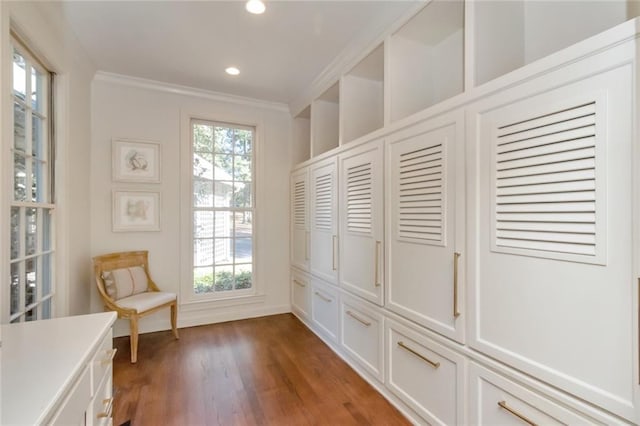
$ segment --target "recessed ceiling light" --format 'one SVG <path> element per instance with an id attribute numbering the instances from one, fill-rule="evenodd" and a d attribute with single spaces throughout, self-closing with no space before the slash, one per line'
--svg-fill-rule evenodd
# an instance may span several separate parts
<path id="1" fill-rule="evenodd" d="M 240 71 L 238 68 L 234 67 L 229 67 L 225 69 L 225 72 L 230 75 L 234 76 L 239 75 Z"/>
<path id="2" fill-rule="evenodd" d="M 262 0 L 248 0 L 246 3 L 245 7 L 247 11 L 253 14 L 261 14 L 265 12 L 266 7 Z"/>

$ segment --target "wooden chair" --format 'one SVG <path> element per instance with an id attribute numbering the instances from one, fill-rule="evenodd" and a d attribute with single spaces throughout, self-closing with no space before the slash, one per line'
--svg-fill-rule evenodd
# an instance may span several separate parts
<path id="1" fill-rule="evenodd" d="M 179 338 L 177 327 L 177 298 L 175 293 L 161 292 L 149 274 L 148 261 L 148 251 L 132 251 L 107 254 L 94 257 L 93 261 L 96 284 L 106 310 L 111 310 L 117 312 L 118 318 L 129 319 L 131 333 L 130 337 L 131 363 L 137 363 L 138 333 L 138 320 L 143 317 L 166 307 L 170 307 L 171 315 L 171 325 L 175 339 Z M 135 291 L 136 283 L 145 282 L 146 275 L 146 288 L 139 288 L 132 295 L 127 291 L 121 291 L 115 285 L 126 286 L 130 284 Z M 124 277 L 118 284 L 115 277 Z M 118 297 L 118 292 L 122 293 L 122 297 Z"/>

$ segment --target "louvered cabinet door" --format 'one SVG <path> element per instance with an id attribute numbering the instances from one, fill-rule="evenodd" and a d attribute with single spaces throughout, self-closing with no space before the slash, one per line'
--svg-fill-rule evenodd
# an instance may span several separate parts
<path id="1" fill-rule="evenodd" d="M 338 269 L 337 248 L 337 159 L 335 157 L 312 166 L 310 174 L 310 231 L 311 235 L 310 246 L 310 272 L 330 283 L 337 285 L 337 273 Z"/>
<path id="2" fill-rule="evenodd" d="M 421 123 L 389 137 L 387 150 L 386 173 L 388 268 L 388 277 L 386 303 L 388 309 L 460 342 L 464 341 L 464 265 L 466 258 L 464 247 L 464 116 L 462 111 L 439 119 Z"/>
<path id="3" fill-rule="evenodd" d="M 346 152 L 340 156 L 340 210 L 339 267 L 340 285 L 345 289 L 374 303 L 383 304 L 384 269 L 383 212 L 383 140 L 371 142 Z"/>
<path id="4" fill-rule="evenodd" d="M 305 271 L 309 271 L 309 232 L 308 209 L 308 168 L 303 168 L 293 172 L 291 176 L 291 256 L 291 265 Z"/>
<path id="5" fill-rule="evenodd" d="M 469 200 L 472 214 L 468 223 L 473 228 L 471 246 L 477 249 L 468 279 L 471 288 L 470 345 L 476 349 L 619 415 L 638 422 L 637 377 L 633 374 L 639 359 L 634 354 L 634 309 L 633 240 L 634 216 L 632 212 L 634 148 L 632 125 L 632 66 L 626 65 L 544 92 L 543 87 L 558 87 L 557 77 L 544 85 L 540 82 L 513 88 L 470 107 L 468 114 L 470 159 Z M 574 73 L 566 73 L 567 80 L 575 81 Z"/>

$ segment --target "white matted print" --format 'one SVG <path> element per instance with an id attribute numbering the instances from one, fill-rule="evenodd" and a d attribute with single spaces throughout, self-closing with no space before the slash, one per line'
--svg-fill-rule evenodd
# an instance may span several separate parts
<path id="1" fill-rule="evenodd" d="M 114 139 L 112 142 L 112 158 L 113 180 L 121 182 L 135 182 L 160 183 L 160 144 L 158 143 L 121 139 Z"/>
<path id="2" fill-rule="evenodd" d="M 160 231 L 160 192 L 120 191 L 117 190 L 113 192 L 113 203 L 112 224 L 114 232 L 153 231 Z"/>

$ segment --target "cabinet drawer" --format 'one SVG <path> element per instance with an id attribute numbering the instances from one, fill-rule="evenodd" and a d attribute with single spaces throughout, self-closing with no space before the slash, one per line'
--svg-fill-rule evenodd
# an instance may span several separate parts
<path id="1" fill-rule="evenodd" d="M 312 311 L 313 321 L 321 330 L 324 334 L 333 340 L 337 340 L 339 316 L 339 300 L 337 291 L 334 290 L 314 279 L 312 289 Z"/>
<path id="2" fill-rule="evenodd" d="M 464 413 L 465 361 L 464 357 L 442 346 L 428 338 L 394 321 L 386 319 L 388 364 L 387 369 L 387 387 L 410 407 L 431 424 L 444 424 L 448 425 L 465 424 Z"/>
<path id="3" fill-rule="evenodd" d="M 306 318 L 310 318 L 311 309 L 310 311 L 311 304 L 310 302 L 311 288 L 307 274 L 301 272 L 296 270 L 292 270 L 291 275 L 291 302 L 294 312 Z"/>
<path id="4" fill-rule="evenodd" d="M 87 425 L 97 425 L 104 426 L 110 424 L 112 420 L 113 398 L 113 392 L 112 369 L 108 368 L 104 377 L 98 388 L 89 408 L 87 411 Z"/>
<path id="5" fill-rule="evenodd" d="M 108 332 L 104 337 L 92 359 L 91 364 L 91 395 L 95 395 L 97 389 L 106 373 L 110 368 L 112 364 L 112 360 L 115 355 L 115 349 L 113 349 L 113 344 L 112 331 L 110 328 Z"/>
<path id="6" fill-rule="evenodd" d="M 90 377 L 90 373 L 86 367 L 81 375 L 75 383 L 62 404 L 52 418 L 47 424 L 64 426 L 81 425 L 85 425 L 85 412 L 90 401 L 90 394 L 91 388 Z"/>
<path id="7" fill-rule="evenodd" d="M 470 397 L 470 423 L 480 425 L 506 425 L 521 426 L 525 424 L 554 425 L 577 424 L 601 424 L 593 419 L 582 416 L 559 405 L 544 397 L 474 363 L 471 363 L 469 369 Z"/>
<path id="8" fill-rule="evenodd" d="M 384 339 L 383 316 L 369 308 L 365 307 L 364 303 L 359 303 L 349 298 L 347 299 L 343 297 L 341 304 L 341 322 L 342 326 L 341 341 L 343 347 L 353 358 L 380 381 L 384 380 L 383 370 L 384 360 Z"/>

